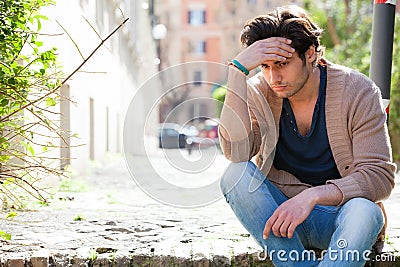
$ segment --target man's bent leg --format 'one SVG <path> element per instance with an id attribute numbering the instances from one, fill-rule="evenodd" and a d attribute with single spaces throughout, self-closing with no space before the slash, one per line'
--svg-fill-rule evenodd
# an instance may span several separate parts
<path id="1" fill-rule="evenodd" d="M 363 266 L 369 257 L 369 253 L 380 231 L 384 224 L 384 218 L 381 210 L 378 205 L 364 198 L 354 198 L 345 203 L 340 209 L 337 217 L 335 223 L 336 228 L 330 241 L 329 248 L 319 266 L 329 267 L 334 266 L 344 266 L 348 267 Z"/>
<path id="2" fill-rule="evenodd" d="M 254 238 L 263 249 L 267 251 L 271 259 L 276 266 L 317 266 L 317 260 L 304 261 L 302 254 L 304 251 L 304 247 L 300 239 L 298 231 L 302 230 L 302 225 L 298 226 L 294 236 L 290 239 L 288 238 L 276 237 L 272 232 L 267 240 L 263 240 L 263 231 L 267 220 L 273 213 L 280 204 L 287 200 L 287 197 L 282 194 L 271 182 L 267 180 L 260 170 L 251 162 L 244 162 L 240 163 L 231 163 L 221 178 L 221 189 L 228 202 L 238 219 Z M 256 190 L 252 190 L 253 184 L 261 184 Z"/>

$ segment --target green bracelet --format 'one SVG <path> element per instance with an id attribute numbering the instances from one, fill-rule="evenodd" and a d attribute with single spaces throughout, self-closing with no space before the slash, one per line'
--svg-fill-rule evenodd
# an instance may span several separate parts
<path id="1" fill-rule="evenodd" d="M 249 70 L 246 68 L 239 62 L 235 59 L 234 59 L 230 62 L 234 65 L 246 75 L 250 74 L 249 73 Z"/>

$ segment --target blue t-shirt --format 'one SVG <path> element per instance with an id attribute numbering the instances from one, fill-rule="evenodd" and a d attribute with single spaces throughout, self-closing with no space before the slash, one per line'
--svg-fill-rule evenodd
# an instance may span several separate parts
<path id="1" fill-rule="evenodd" d="M 315 106 L 313 114 L 311 128 L 309 132 L 306 136 L 302 136 L 298 131 L 295 117 L 288 99 L 284 97 L 282 111 L 280 121 L 280 131 L 274 161 L 274 165 L 277 169 L 286 171 L 294 175 L 301 181 L 314 186 L 323 185 L 327 180 L 341 178 L 333 157 L 327 134 L 325 112 L 326 83 L 327 79 L 326 67 L 320 66 L 320 83 L 318 99 Z"/>

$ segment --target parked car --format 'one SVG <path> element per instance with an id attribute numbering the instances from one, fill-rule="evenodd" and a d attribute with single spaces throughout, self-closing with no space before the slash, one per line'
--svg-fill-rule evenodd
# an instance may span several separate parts
<path id="1" fill-rule="evenodd" d="M 205 148 L 216 145 L 219 147 L 218 128 L 219 120 L 217 119 L 207 119 L 199 126 L 198 135 L 192 139 L 193 146 L 203 148 Z"/>
<path id="2" fill-rule="evenodd" d="M 159 148 L 185 148 L 187 145 L 187 141 L 189 137 L 197 136 L 198 132 L 196 128 L 192 126 L 191 127 L 187 126 L 182 126 L 178 124 L 172 123 L 162 123 L 159 128 Z"/>

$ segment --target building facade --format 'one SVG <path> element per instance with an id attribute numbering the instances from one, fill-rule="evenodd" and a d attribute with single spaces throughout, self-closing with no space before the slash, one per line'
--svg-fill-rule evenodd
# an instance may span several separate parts
<path id="1" fill-rule="evenodd" d="M 160 40 L 160 70 L 179 64 L 190 62 L 201 62 L 192 67 L 183 68 L 182 75 L 186 75 L 186 80 L 193 82 L 184 88 L 175 89 L 176 93 L 170 92 L 160 104 L 160 120 L 184 124 L 198 117 L 214 118 L 218 116 L 217 104 L 212 97 L 213 90 L 226 82 L 227 70 L 225 66 L 227 62 L 240 52 L 241 48 L 239 37 L 243 25 L 245 21 L 257 15 L 265 14 L 275 7 L 287 4 L 293 4 L 302 5 L 302 1 L 254 0 L 223 0 L 219 1 L 207 0 L 155 0 L 154 5 L 157 22 L 166 26 L 168 33 L 165 39 Z M 170 90 L 177 84 L 173 82 L 176 77 L 168 77 L 167 81 L 163 81 L 164 91 Z M 177 109 L 179 105 L 183 106 Z"/>
<path id="2" fill-rule="evenodd" d="M 135 119 L 129 122 L 128 128 L 137 129 L 128 143 L 123 144 L 123 132 L 125 121 L 125 114 L 134 96 L 140 88 L 141 84 L 158 70 L 153 61 L 157 58 L 155 43 L 151 35 L 151 22 L 148 7 L 140 1 L 116 0 L 58 0 L 56 5 L 49 7 L 44 10 L 49 19 L 42 31 L 48 33 L 63 33 L 47 37 L 45 44 L 58 47 L 58 56 L 63 72 L 67 75 L 74 71 L 106 37 L 127 18 L 129 19 L 87 62 L 61 89 L 62 99 L 59 106 L 60 116 L 60 124 L 65 136 L 66 144 L 61 139 L 59 153 L 62 166 L 70 165 L 75 169 L 79 171 L 85 170 L 91 161 L 105 161 L 108 153 L 120 153 L 124 151 L 131 154 L 144 154 L 143 145 L 137 143 L 142 140 L 143 134 L 149 135 L 156 148 L 156 132 L 143 132 L 146 115 L 145 107 L 153 104 L 147 102 L 145 97 Z M 159 94 L 159 87 L 145 93 L 150 97 Z M 150 124 L 158 125 L 158 117 L 152 117 L 147 120 Z"/>

